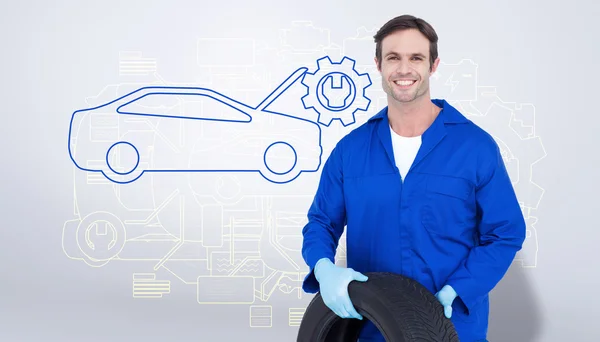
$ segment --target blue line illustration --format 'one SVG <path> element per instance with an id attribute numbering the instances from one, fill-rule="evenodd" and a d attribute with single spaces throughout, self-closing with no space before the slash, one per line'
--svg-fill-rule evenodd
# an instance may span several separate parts
<path id="1" fill-rule="evenodd" d="M 359 74 L 355 68 L 355 60 L 345 56 L 340 62 L 336 63 L 332 62 L 328 55 L 317 60 L 318 67 L 313 73 L 307 72 L 304 76 L 302 82 L 307 88 L 307 93 L 302 99 L 305 109 L 314 109 L 319 115 L 318 122 L 329 127 L 333 120 L 340 120 L 344 126 L 348 126 L 356 122 L 355 114 L 358 110 L 367 111 L 371 101 L 366 95 L 366 89 L 373 84 L 368 73 Z M 331 102 L 331 97 L 324 93 L 326 93 L 338 93 L 338 99 L 341 104 Z M 334 79 L 339 79 L 340 86 L 334 86 Z"/>
<path id="2" fill-rule="evenodd" d="M 70 158 L 79 170 L 99 173 L 114 183 L 125 184 L 137 180 L 146 172 L 257 172 L 269 182 L 281 184 L 295 180 L 302 172 L 317 172 L 321 165 L 323 152 L 320 123 L 328 126 L 334 118 L 340 118 L 345 127 L 355 122 L 354 113 L 358 110 L 367 110 L 370 100 L 365 95 L 365 89 L 372 84 L 368 74 L 358 74 L 354 69 L 354 60 L 344 57 L 340 63 L 332 63 L 328 56 L 317 60 L 318 68 L 314 73 L 308 73 L 306 67 L 298 68 L 256 106 L 252 107 L 210 89 L 198 87 L 168 86 L 150 86 L 142 87 L 107 103 L 91 108 L 77 110 L 72 114 L 69 130 L 68 147 Z M 211 138 L 198 137 L 193 149 L 186 158 L 175 156 L 166 163 L 155 160 L 152 152 L 154 147 L 141 137 L 140 128 L 160 134 L 159 127 L 169 127 L 178 125 L 191 134 L 202 132 Z M 315 108 L 319 114 L 318 122 L 266 109 L 269 105 L 300 79 L 307 92 L 301 99 L 305 109 Z M 333 69 L 323 76 L 325 58 Z M 306 105 L 312 97 L 320 107 Z M 218 138 L 219 134 L 228 135 L 229 139 Z M 171 143 L 172 149 L 179 153 L 175 143 Z M 175 105 L 166 105 L 175 100 Z"/>

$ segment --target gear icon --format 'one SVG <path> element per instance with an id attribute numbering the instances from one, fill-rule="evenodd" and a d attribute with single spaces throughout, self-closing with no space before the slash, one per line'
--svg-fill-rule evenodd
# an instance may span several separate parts
<path id="1" fill-rule="evenodd" d="M 317 59 L 317 69 L 312 73 L 308 72 L 303 76 L 302 84 L 307 87 L 307 94 L 301 98 L 305 109 L 314 109 L 318 115 L 318 122 L 328 127 L 334 119 L 340 120 L 344 126 L 348 126 L 356 122 L 355 117 L 355 113 L 359 110 L 367 111 L 371 101 L 365 94 L 367 88 L 373 84 L 368 73 L 359 74 L 355 68 L 355 60 L 345 56 L 339 63 L 335 63 L 327 56 Z"/>

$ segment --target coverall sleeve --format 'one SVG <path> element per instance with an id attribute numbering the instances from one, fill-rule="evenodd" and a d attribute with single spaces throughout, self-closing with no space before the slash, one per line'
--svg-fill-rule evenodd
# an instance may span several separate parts
<path id="1" fill-rule="evenodd" d="M 346 215 L 343 191 L 341 142 L 337 143 L 323 167 L 319 185 L 312 203 L 308 212 L 308 222 L 304 227 L 302 231 L 303 236 L 302 255 L 309 268 L 309 272 L 303 281 L 303 290 L 308 293 L 316 293 L 319 289 L 319 285 L 314 275 L 315 264 L 322 258 L 328 258 L 335 263 L 335 253 L 346 223 Z"/>
<path id="2" fill-rule="evenodd" d="M 478 171 L 479 184 L 476 185 L 475 194 L 478 216 L 479 245 L 472 248 L 468 256 L 446 282 L 456 291 L 458 297 L 465 305 L 469 315 L 475 307 L 497 284 L 508 270 L 516 254 L 522 247 L 526 233 L 526 224 L 515 193 L 497 144 L 495 142 L 491 145 L 494 149 L 481 159 L 486 160 Z"/>

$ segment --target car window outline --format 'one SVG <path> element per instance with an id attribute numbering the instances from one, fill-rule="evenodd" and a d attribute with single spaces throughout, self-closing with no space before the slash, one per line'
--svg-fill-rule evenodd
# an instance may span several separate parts
<path id="1" fill-rule="evenodd" d="M 171 118 L 173 118 L 203 120 L 225 122 L 237 122 L 248 123 L 252 121 L 252 116 L 244 111 L 229 104 L 216 97 L 212 96 L 211 94 L 193 93 L 167 92 L 150 92 L 145 94 L 123 104 L 119 106 L 116 110 L 119 114 L 130 115 L 149 116 Z M 149 95 L 170 95 L 174 96 L 179 95 L 185 95 L 204 96 L 210 98 L 230 107 L 240 113 L 245 115 L 249 120 L 235 120 L 212 118 L 195 117 L 187 116 L 168 115 L 162 114 L 154 114 L 131 112 L 122 111 L 121 109 L 126 106 L 138 101 Z"/>

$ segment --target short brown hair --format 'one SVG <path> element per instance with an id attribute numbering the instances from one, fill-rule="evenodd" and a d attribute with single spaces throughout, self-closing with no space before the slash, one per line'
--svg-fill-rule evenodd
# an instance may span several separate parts
<path id="1" fill-rule="evenodd" d="M 417 29 L 429 40 L 430 44 L 429 52 L 430 54 L 430 70 L 438 56 L 438 51 L 437 47 L 438 37 L 436 32 L 432 26 L 424 20 L 411 15 L 401 15 L 390 20 L 380 28 L 373 38 L 374 38 L 376 45 L 376 55 L 378 62 L 378 67 L 381 67 L 382 51 L 382 40 L 387 36 L 395 32 L 396 31 L 410 29 Z"/>

